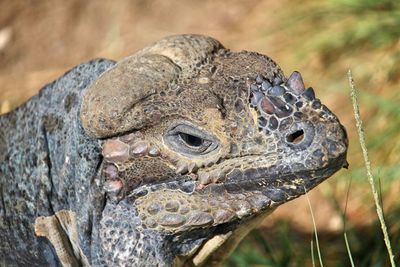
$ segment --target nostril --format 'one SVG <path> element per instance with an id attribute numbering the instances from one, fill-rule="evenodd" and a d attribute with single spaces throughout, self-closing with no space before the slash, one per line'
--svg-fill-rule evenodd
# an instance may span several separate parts
<path id="1" fill-rule="evenodd" d="M 305 122 L 300 122 L 296 123 L 291 126 L 290 131 L 286 132 L 282 137 L 282 138 L 287 145 L 291 148 L 297 151 L 300 151 L 308 148 L 312 143 L 314 139 L 315 135 L 315 129 L 312 123 L 307 121 L 303 121 Z"/>
<path id="2" fill-rule="evenodd" d="M 291 143 L 296 144 L 300 143 L 304 138 L 304 131 L 301 129 L 298 130 L 288 135 L 287 136 L 286 138 L 287 142 Z"/>

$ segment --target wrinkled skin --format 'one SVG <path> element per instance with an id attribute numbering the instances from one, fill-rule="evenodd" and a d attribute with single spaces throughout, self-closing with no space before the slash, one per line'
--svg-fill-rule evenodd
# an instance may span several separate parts
<path id="1" fill-rule="evenodd" d="M 3 264 L 13 266 L 29 265 L 156 266 L 211 266 L 220 264 L 239 241 L 269 213 L 278 206 L 305 193 L 346 165 L 347 137 L 344 129 L 334 114 L 316 99 L 312 88 L 305 89 L 301 75 L 296 71 L 287 79 L 276 63 L 266 56 L 251 52 L 231 52 L 211 37 L 192 35 L 183 35 L 166 38 L 117 63 L 107 60 L 95 60 L 78 66 L 53 83 L 43 88 L 39 94 L 17 109 L 0 117 L 0 172 L 1 176 L 0 253 Z"/>

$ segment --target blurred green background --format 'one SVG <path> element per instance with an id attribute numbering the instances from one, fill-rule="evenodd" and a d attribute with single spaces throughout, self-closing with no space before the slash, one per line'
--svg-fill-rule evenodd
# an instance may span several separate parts
<path id="1" fill-rule="evenodd" d="M 312 0 L 184 1 L 141 0 L 133 1 L 81 1 L 77 0 L 63 1 L 44 0 L 40 1 L 0 0 L 0 113 L 4 113 L 20 104 L 36 93 L 45 84 L 50 82 L 78 63 L 97 57 L 119 59 L 132 53 L 149 43 L 168 35 L 184 33 L 199 33 L 212 36 L 234 51 L 244 50 L 257 51 L 270 56 L 280 65 L 287 75 L 296 70 L 300 70 L 307 86 L 313 86 L 319 98 L 338 115 L 348 131 L 350 140 L 349 157 L 350 169 L 341 171 L 309 194 L 317 227 L 324 266 L 350 266 L 343 235 L 346 229 L 355 266 L 389 266 L 389 261 L 375 211 L 375 206 L 367 180 L 355 127 L 346 73 L 351 68 L 360 96 L 361 113 L 366 131 L 367 143 L 383 206 L 396 261 L 400 265 L 400 37 L 400 0 L 335 0 L 320 1 Z M 306 198 L 302 197 L 282 206 L 244 240 L 224 266 L 313 266 L 311 247 L 313 235 L 312 221 Z M 314 257 L 317 257 L 314 240 Z"/>

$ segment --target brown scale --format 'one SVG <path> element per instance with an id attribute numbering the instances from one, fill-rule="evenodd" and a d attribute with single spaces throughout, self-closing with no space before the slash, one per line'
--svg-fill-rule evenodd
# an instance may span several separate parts
<path id="1" fill-rule="evenodd" d="M 135 188 L 143 184 L 149 184 L 157 180 L 173 177 L 175 174 L 168 165 L 168 161 L 160 157 L 160 152 L 158 148 L 149 144 L 143 137 L 142 132 L 135 132 L 115 138 L 104 140 L 102 153 L 106 162 L 103 164 L 102 173 L 105 178 L 105 182 L 104 187 L 110 196 L 115 196 L 122 197 Z"/>

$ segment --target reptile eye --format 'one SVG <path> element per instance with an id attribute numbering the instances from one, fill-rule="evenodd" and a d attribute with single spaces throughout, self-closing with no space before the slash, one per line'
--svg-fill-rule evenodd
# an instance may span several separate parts
<path id="1" fill-rule="evenodd" d="M 214 136 L 195 126 L 190 124 L 183 123 L 169 129 L 164 138 L 165 143 L 175 151 L 182 154 L 194 156 L 197 155 L 203 155 L 208 153 L 214 150 L 218 147 L 219 143 L 217 139 Z"/>
<path id="2" fill-rule="evenodd" d="M 194 147 L 200 147 L 203 143 L 203 139 L 200 138 L 196 136 L 180 132 L 179 134 L 178 132 L 179 137 L 188 145 Z"/>

